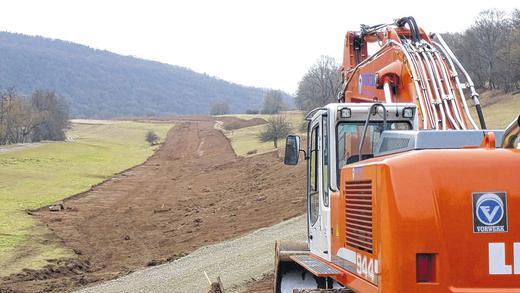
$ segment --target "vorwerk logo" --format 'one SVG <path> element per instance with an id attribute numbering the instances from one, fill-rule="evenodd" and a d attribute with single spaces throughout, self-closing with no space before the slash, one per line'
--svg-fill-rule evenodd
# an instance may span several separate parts
<path id="1" fill-rule="evenodd" d="M 504 214 L 503 211 L 503 203 L 501 199 L 495 194 L 491 193 L 486 193 L 480 197 L 477 202 L 476 207 L 477 210 L 475 212 L 480 222 L 486 225 L 494 225 L 498 223 L 502 218 Z"/>
<path id="2" fill-rule="evenodd" d="M 474 232 L 507 232 L 507 214 L 506 195 L 504 192 L 494 193 L 489 192 L 485 193 L 473 193 L 473 212 Z"/>

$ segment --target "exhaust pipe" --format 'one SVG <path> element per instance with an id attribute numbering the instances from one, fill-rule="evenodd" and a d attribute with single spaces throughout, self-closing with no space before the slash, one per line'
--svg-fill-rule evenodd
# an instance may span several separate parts
<path id="1" fill-rule="evenodd" d="M 502 141 L 502 148 L 513 148 L 518 147 L 515 144 L 520 135 L 520 114 L 505 130 Z"/>

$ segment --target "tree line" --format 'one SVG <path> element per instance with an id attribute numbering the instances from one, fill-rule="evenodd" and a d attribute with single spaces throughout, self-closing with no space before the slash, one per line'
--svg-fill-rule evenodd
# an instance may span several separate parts
<path id="1" fill-rule="evenodd" d="M 481 89 L 502 90 L 506 92 L 514 91 L 520 89 L 520 9 L 515 9 L 509 13 L 496 9 L 491 9 L 480 12 L 472 26 L 461 33 L 447 33 L 442 35 L 449 46 L 465 67 L 472 78 L 476 87 Z"/>
<path id="2" fill-rule="evenodd" d="M 288 108 L 283 98 L 284 93 L 279 90 L 268 90 L 263 98 L 263 102 L 261 110 L 251 109 L 245 110 L 246 114 L 259 114 L 257 113 L 266 114 L 277 114 L 282 111 L 287 110 Z M 226 101 L 220 100 L 211 104 L 210 111 L 210 115 L 224 115 L 230 113 L 230 109 L 229 105 Z"/>
<path id="3" fill-rule="evenodd" d="M 37 90 L 28 97 L 21 96 L 12 88 L 0 91 L 0 145 L 4 145 L 16 143 L 24 143 L 37 142 L 45 140 L 54 140 L 52 141 L 66 140 L 65 131 L 68 127 L 69 121 L 69 110 L 67 105 L 63 98 L 59 96 L 53 91 Z"/>

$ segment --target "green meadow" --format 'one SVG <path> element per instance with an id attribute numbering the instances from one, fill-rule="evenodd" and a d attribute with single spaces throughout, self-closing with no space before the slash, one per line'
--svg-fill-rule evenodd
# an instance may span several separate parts
<path id="1" fill-rule="evenodd" d="M 483 106 L 482 110 L 486 121 L 487 127 L 490 129 L 503 129 L 509 125 L 520 113 L 520 94 L 512 95 L 505 94 L 498 92 L 486 92 L 481 95 L 481 102 Z M 478 117 L 472 107 L 472 113 L 476 123 L 478 124 Z M 470 105 L 474 104 L 470 101 L 469 101 Z"/>
<path id="2" fill-rule="evenodd" d="M 25 267 L 39 267 L 46 264 L 46 260 L 70 255 L 69 251 L 49 241 L 42 241 L 47 231 L 32 217 L 26 213 L 25 209 L 34 209 L 51 204 L 62 199 L 81 192 L 123 170 L 144 162 L 154 151 L 157 146 L 150 146 L 145 140 L 146 133 L 151 129 L 163 140 L 173 124 L 146 123 L 122 121 L 104 121 L 76 120 L 71 123 L 71 128 L 67 133 L 68 141 L 44 143 L 34 147 L 22 148 L 0 153 L 0 269 L 1 276 Z"/>

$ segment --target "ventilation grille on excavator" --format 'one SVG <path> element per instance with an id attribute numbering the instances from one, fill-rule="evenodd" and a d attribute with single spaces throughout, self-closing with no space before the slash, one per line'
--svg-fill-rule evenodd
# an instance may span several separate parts
<path id="1" fill-rule="evenodd" d="M 346 207 L 346 245 L 369 253 L 373 253 L 372 224 L 372 184 L 370 180 L 364 181 L 351 181 L 346 183 L 344 191 Z"/>

